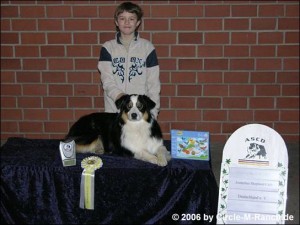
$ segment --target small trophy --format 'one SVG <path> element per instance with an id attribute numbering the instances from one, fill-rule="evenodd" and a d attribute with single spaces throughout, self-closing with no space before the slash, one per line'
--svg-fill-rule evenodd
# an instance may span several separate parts
<path id="1" fill-rule="evenodd" d="M 71 166 L 76 165 L 76 158 L 75 141 L 73 140 L 69 142 L 66 142 L 60 141 L 59 150 L 60 148 L 60 153 L 62 161 L 64 167 L 67 166 Z"/>

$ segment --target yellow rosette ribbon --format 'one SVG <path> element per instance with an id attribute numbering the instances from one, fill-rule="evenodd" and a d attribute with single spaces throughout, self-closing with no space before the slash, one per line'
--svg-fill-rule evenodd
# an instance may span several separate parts
<path id="1" fill-rule="evenodd" d="M 96 170 L 102 167 L 103 163 L 100 157 L 92 156 L 86 158 L 82 160 L 81 165 L 82 168 L 84 169 L 81 176 L 80 197 L 80 208 L 93 210 L 94 208 L 94 180 L 95 170 Z"/>

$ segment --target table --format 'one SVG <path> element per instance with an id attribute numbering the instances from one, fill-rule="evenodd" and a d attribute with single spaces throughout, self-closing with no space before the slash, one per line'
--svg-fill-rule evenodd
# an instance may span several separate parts
<path id="1" fill-rule="evenodd" d="M 80 192 L 80 183 L 82 170 L 80 163 L 84 158 L 94 154 L 76 154 L 77 166 L 63 167 L 59 151 L 59 140 L 29 139 L 11 137 L 1 148 L 1 181 L 0 185 L 1 195 L 1 224 L 99 224 L 214 224 L 216 220 L 218 193 L 218 187 L 209 162 L 204 161 L 172 159 L 166 167 L 162 167 L 135 159 L 109 155 L 100 155 L 104 166 L 95 172 L 95 210 L 89 210 L 79 208 Z M 172 214 L 179 214 L 179 220 L 172 220 Z M 166 148 L 170 149 L 170 141 L 165 141 Z M 209 222 L 208 217 L 209 216 L 214 219 Z M 187 220 L 182 220 L 185 213 Z"/>

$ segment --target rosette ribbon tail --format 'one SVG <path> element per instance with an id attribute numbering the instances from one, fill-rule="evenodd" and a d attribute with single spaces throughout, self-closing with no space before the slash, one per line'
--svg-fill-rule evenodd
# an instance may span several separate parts
<path id="1" fill-rule="evenodd" d="M 94 208 L 94 192 L 95 194 L 94 188 L 95 170 L 89 170 L 85 169 L 82 173 L 81 177 L 80 196 L 80 208 L 93 210 Z"/>
<path id="2" fill-rule="evenodd" d="M 84 169 L 81 176 L 80 193 L 80 205 L 79 203 L 80 208 L 94 210 L 94 206 L 95 190 L 94 191 L 95 185 L 95 170 L 99 169 L 103 164 L 101 159 L 99 157 L 93 156 L 83 159 L 81 163 L 81 167 Z"/>

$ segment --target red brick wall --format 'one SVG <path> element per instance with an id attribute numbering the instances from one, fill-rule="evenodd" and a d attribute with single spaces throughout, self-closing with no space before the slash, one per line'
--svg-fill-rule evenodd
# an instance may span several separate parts
<path id="1" fill-rule="evenodd" d="M 212 142 L 223 141 L 240 126 L 250 123 L 261 123 L 272 127 L 283 136 L 286 141 L 299 141 L 299 1 L 135 1 L 143 7 L 145 14 L 140 30 L 141 36 L 153 42 L 156 47 L 161 68 L 162 91 L 161 95 L 162 109 L 159 120 L 166 138 L 170 138 L 169 133 L 170 129 L 204 130 L 210 132 Z M 113 11 L 120 1 L 1 1 L 1 141 L 13 136 L 32 138 L 62 138 L 74 121 L 84 114 L 96 111 L 103 111 L 103 95 L 97 65 L 101 44 L 114 37 Z"/>

